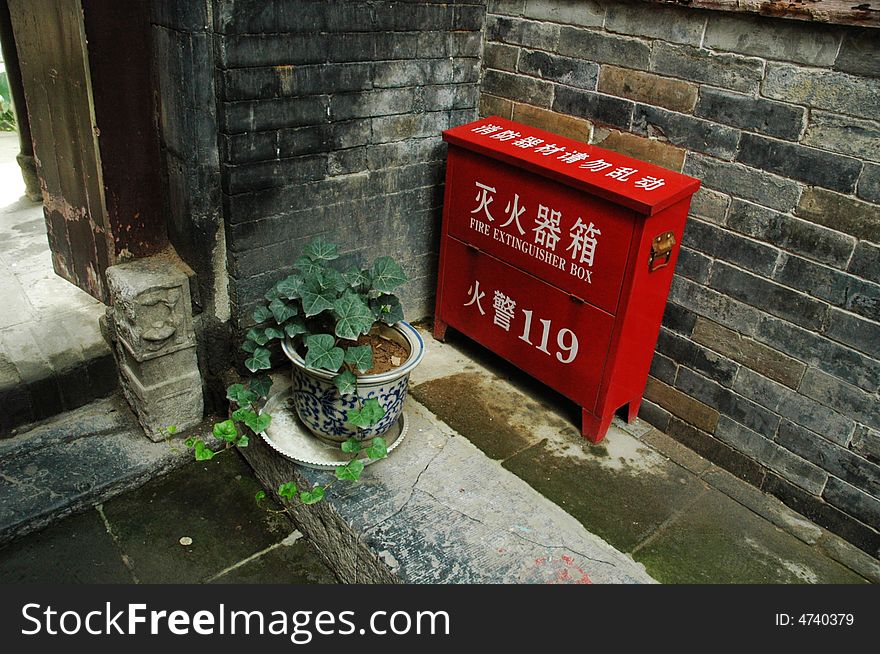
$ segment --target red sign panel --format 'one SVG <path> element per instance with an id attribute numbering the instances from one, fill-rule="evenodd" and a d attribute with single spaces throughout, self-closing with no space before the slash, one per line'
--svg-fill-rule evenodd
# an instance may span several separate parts
<path id="1" fill-rule="evenodd" d="M 633 229 L 629 211 L 571 188 L 506 165 L 486 166 L 484 158 L 469 152 L 450 153 L 449 165 L 458 191 L 450 197 L 446 211 L 449 234 L 538 277 L 612 314 L 616 309 Z"/>
<path id="2" fill-rule="evenodd" d="M 447 241 L 445 255 L 450 263 L 444 277 L 441 311 L 450 325 L 482 344 L 587 408 L 594 406 L 607 354 L 613 321 L 612 316 L 591 306 L 575 300 L 569 295 L 517 269 L 451 238 Z"/>

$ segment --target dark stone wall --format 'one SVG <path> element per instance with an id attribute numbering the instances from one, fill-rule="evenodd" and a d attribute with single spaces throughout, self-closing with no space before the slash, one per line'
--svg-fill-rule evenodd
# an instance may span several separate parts
<path id="1" fill-rule="evenodd" d="M 248 326 L 250 310 L 272 283 L 288 273 L 302 246 L 317 233 L 339 243 L 344 259 L 363 263 L 384 253 L 396 257 L 412 279 L 401 293 L 409 320 L 426 316 L 432 312 L 445 150 L 439 135 L 443 129 L 475 119 L 484 8 L 481 3 L 409 2 L 348 2 L 219 0 L 214 2 L 217 98 L 223 206 L 227 225 L 228 266 L 233 314 L 240 327 Z"/>

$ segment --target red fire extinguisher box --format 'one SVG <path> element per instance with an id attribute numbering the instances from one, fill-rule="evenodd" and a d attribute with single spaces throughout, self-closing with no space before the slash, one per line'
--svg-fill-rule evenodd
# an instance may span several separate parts
<path id="1" fill-rule="evenodd" d="M 615 412 L 625 407 L 628 421 L 637 415 L 659 331 L 691 199 L 701 183 L 696 179 L 597 147 L 494 116 L 445 131 L 443 137 L 449 144 L 434 330 L 435 339 L 443 340 L 448 325 L 483 345 L 582 406 L 582 434 L 594 443 L 603 439 Z"/>

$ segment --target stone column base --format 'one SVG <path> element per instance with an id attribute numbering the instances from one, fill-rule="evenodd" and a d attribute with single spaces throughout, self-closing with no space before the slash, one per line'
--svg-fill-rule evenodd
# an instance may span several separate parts
<path id="1" fill-rule="evenodd" d="M 201 377 L 198 366 L 188 279 L 175 257 L 162 254 L 107 268 L 107 278 L 112 306 L 107 309 L 108 332 L 113 344 L 123 391 L 149 438 L 158 442 L 166 437 L 166 428 L 173 425 L 179 432 L 202 422 L 204 408 Z"/>
<path id="2" fill-rule="evenodd" d="M 36 167 L 34 156 L 31 155 L 19 154 L 16 159 L 21 170 L 23 180 L 25 184 L 25 195 L 32 201 L 36 202 L 42 200 L 42 194 Z"/>

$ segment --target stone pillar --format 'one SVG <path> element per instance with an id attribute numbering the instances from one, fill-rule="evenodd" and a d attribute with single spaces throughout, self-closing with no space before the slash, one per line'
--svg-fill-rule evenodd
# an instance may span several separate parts
<path id="1" fill-rule="evenodd" d="M 128 401 L 134 409 L 148 437 L 157 442 L 165 437 L 164 428 L 173 425 L 180 431 L 198 424 L 203 418 L 202 382 L 197 362 L 195 333 L 193 328 L 189 282 L 180 262 L 172 256 L 158 255 L 107 268 L 107 276 L 111 305 L 107 312 L 109 336 L 113 342 L 123 390 Z"/>

